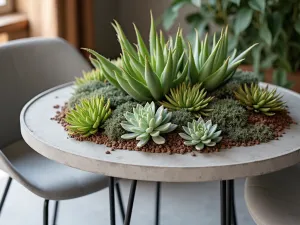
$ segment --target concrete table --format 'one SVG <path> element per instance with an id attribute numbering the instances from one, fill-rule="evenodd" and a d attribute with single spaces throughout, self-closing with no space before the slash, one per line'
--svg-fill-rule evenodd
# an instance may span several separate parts
<path id="1" fill-rule="evenodd" d="M 295 164 L 300 161 L 299 151 L 300 147 L 300 125 L 293 125 L 279 141 L 275 140 L 268 143 L 249 147 L 235 147 L 231 149 L 209 154 L 197 154 L 196 158 L 188 154 L 183 155 L 177 154 L 173 155 L 122 150 L 113 151 L 112 154 L 106 154 L 108 147 L 89 142 L 81 142 L 68 138 L 68 134 L 63 127 L 50 119 L 55 115 L 54 105 L 63 105 L 70 97 L 73 91 L 72 84 L 68 83 L 51 89 L 38 95 L 26 104 L 23 109 L 20 116 L 21 132 L 26 143 L 39 153 L 50 159 L 72 167 L 91 172 L 103 174 L 111 177 L 111 182 L 113 183 L 113 177 L 124 178 L 133 180 L 125 224 L 129 225 L 135 192 L 136 182 L 138 180 L 161 182 L 199 182 L 221 180 L 221 217 L 222 225 L 225 224 L 229 225 L 234 218 L 233 187 L 233 179 L 254 176 L 273 172 Z M 278 91 L 284 95 L 283 100 L 287 102 L 292 117 L 296 122 L 300 122 L 300 95 L 288 90 L 278 87 Z M 270 85 L 270 89 L 276 86 Z M 110 215 L 114 218 L 114 212 Z M 266 86 L 263 82 L 261 85 Z M 109 186 L 113 189 L 113 185 Z"/>

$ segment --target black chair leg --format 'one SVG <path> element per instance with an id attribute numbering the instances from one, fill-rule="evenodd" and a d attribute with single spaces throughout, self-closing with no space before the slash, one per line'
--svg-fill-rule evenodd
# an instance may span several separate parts
<path id="1" fill-rule="evenodd" d="M 116 189 L 117 197 L 119 205 L 122 218 L 123 223 L 125 219 L 125 213 L 124 206 L 121 193 L 119 181 L 118 183 L 117 181 L 116 185 Z"/>
<path id="2" fill-rule="evenodd" d="M 1 213 L 4 203 L 6 199 L 7 194 L 9 190 L 12 180 L 12 179 L 10 176 L 8 180 L 5 188 L 4 191 L 0 204 L 0 213 Z"/>
<path id="3" fill-rule="evenodd" d="M 56 225 L 58 211 L 59 205 L 59 201 L 55 201 L 54 215 L 53 220 L 53 225 Z"/>
<path id="4" fill-rule="evenodd" d="M 49 200 L 45 199 L 44 203 L 43 216 L 43 225 L 48 225 L 48 221 L 49 221 L 48 217 L 49 213 Z"/>

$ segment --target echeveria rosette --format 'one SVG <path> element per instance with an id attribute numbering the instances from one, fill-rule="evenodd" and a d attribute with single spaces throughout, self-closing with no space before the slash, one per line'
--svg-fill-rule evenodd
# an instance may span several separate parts
<path id="1" fill-rule="evenodd" d="M 262 113 L 268 116 L 273 116 L 276 112 L 285 110 L 284 102 L 281 101 L 282 96 L 281 95 L 276 93 L 277 89 L 273 89 L 271 92 L 268 88 L 268 85 L 266 88 L 262 88 L 257 84 L 251 83 L 250 87 L 246 84 L 240 86 L 234 93 L 237 99 L 249 110 L 253 111 L 257 113 Z"/>
<path id="2" fill-rule="evenodd" d="M 189 44 L 189 79 L 192 84 L 199 83 L 203 83 L 204 88 L 209 91 L 213 91 L 232 77 L 239 65 L 243 62 L 244 58 L 256 44 L 253 45 L 236 57 L 236 49 L 230 57 L 228 55 L 228 28 L 222 31 L 218 42 L 216 42 L 216 35 L 214 35 L 213 44 L 210 52 L 209 47 L 207 35 L 204 40 L 200 42 L 197 31 L 196 32 L 194 48 L 194 51 Z"/>
<path id="3" fill-rule="evenodd" d="M 85 99 L 81 100 L 79 104 L 76 104 L 75 108 L 71 109 L 66 115 L 65 121 L 70 125 L 66 126 L 70 135 L 77 134 L 82 135 L 86 137 L 96 133 L 100 127 L 111 114 L 110 103 L 109 99 L 106 103 L 103 97 L 99 98 L 100 97 L 93 97 L 89 99 Z"/>
<path id="4" fill-rule="evenodd" d="M 139 141 L 136 147 L 142 147 L 151 139 L 157 144 L 165 144 L 165 139 L 160 135 L 174 131 L 178 126 L 169 122 L 172 116 L 172 113 L 167 111 L 162 105 L 156 111 L 154 102 L 150 102 L 152 103 L 148 103 L 144 106 L 138 104 L 134 109 L 133 107 L 133 112 L 126 112 L 124 115 L 127 121 L 122 122 L 121 125 L 125 130 L 131 132 L 121 136 L 122 139 L 135 139 Z"/>
<path id="5" fill-rule="evenodd" d="M 209 103 L 213 100 L 214 97 L 206 97 L 207 93 L 203 87 L 202 89 L 202 84 L 197 84 L 193 85 L 187 84 L 185 82 L 170 90 L 170 94 L 169 94 L 165 96 L 167 101 L 161 101 L 160 103 L 167 108 L 173 110 L 177 110 L 184 109 L 191 112 L 197 117 L 204 116 L 208 116 L 209 112 L 213 111 L 211 110 L 213 109 L 208 108 Z"/>
<path id="6" fill-rule="evenodd" d="M 162 33 L 158 34 L 155 27 L 153 18 L 151 14 L 151 24 L 149 38 L 149 51 L 140 34 L 140 33 L 134 24 L 137 40 L 136 48 L 129 42 L 120 25 L 116 21 L 113 25 L 117 33 L 118 38 L 122 51 L 121 60 L 122 58 L 122 68 L 119 68 L 104 57 L 91 49 L 85 49 L 95 57 L 93 60 L 98 66 L 103 68 L 104 74 L 108 81 L 115 86 L 125 91 L 135 99 L 139 101 L 145 101 L 160 100 L 168 93 L 170 89 L 175 87 L 186 79 L 188 72 L 188 63 L 185 56 L 184 45 L 184 41 L 182 35 L 182 31 L 178 29 L 175 40 L 171 39 L 171 37 L 167 42 Z"/>
<path id="7" fill-rule="evenodd" d="M 201 117 L 197 120 L 193 120 L 192 122 L 189 122 L 187 127 L 183 126 L 183 131 L 184 129 L 185 133 L 179 133 L 180 136 L 185 140 L 187 140 L 183 143 L 188 146 L 195 146 L 196 150 L 201 150 L 206 146 L 211 147 L 216 145 L 216 143 L 220 142 L 222 139 L 221 135 L 221 131 L 217 131 L 217 124 L 213 125 L 210 119 L 206 123 Z"/>

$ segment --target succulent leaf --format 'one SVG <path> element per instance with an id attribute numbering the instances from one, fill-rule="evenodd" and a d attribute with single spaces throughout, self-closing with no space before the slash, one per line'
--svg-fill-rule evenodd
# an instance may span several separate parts
<path id="1" fill-rule="evenodd" d="M 183 131 L 184 129 L 185 133 L 179 133 L 180 136 L 185 140 L 187 140 L 183 143 L 188 146 L 192 146 L 194 145 L 197 150 L 201 150 L 206 146 L 210 147 L 216 145 L 216 143 L 220 142 L 222 138 L 220 135 L 221 135 L 221 131 L 216 131 L 217 127 L 217 125 L 212 125 L 211 119 L 205 123 L 203 119 L 201 117 L 197 120 L 193 120 L 192 123 L 188 123 L 188 127 L 183 126 Z"/>
<path id="2" fill-rule="evenodd" d="M 85 84 L 92 81 L 98 81 L 105 82 L 106 80 L 105 76 L 104 75 L 102 70 L 100 69 L 94 69 L 88 72 L 83 71 L 83 77 L 76 77 L 75 80 L 75 84 L 78 86 Z"/>
<path id="3" fill-rule="evenodd" d="M 165 139 L 160 134 L 171 132 L 177 128 L 177 125 L 170 123 L 172 113 L 166 111 L 163 106 L 156 110 L 154 102 L 150 102 L 152 103 L 148 103 L 144 106 L 138 104 L 134 109 L 133 107 L 133 113 L 129 112 L 125 112 L 125 117 L 127 121 L 122 122 L 121 125 L 125 130 L 130 132 L 130 133 L 122 135 L 121 138 L 126 139 L 131 139 L 136 138 L 136 140 L 139 140 L 137 147 L 141 147 L 145 145 L 151 138 L 156 144 L 165 144 Z"/>
<path id="4" fill-rule="evenodd" d="M 240 86 L 234 93 L 236 98 L 249 110 L 251 110 L 257 113 L 261 112 L 262 113 L 268 116 L 274 116 L 277 111 L 281 111 L 285 110 L 284 102 L 281 101 L 282 96 L 278 94 L 276 94 L 276 88 L 271 91 L 268 90 L 268 85 L 266 88 L 262 88 L 257 84 L 251 83 L 250 87 L 246 84 Z"/>
<path id="5" fill-rule="evenodd" d="M 166 95 L 166 101 L 160 101 L 161 104 L 167 108 L 174 110 L 184 109 L 193 113 L 197 117 L 203 116 L 207 116 L 212 110 L 207 107 L 209 103 L 213 100 L 213 97 L 206 97 L 207 93 L 204 88 L 201 88 L 203 84 L 198 84 L 192 85 L 184 83 L 183 83 L 178 86 L 177 87 L 170 90 L 170 94 Z"/>
<path id="6" fill-rule="evenodd" d="M 69 134 L 79 134 L 85 136 L 89 136 L 96 133 L 98 129 L 105 121 L 109 117 L 111 113 L 110 104 L 109 100 L 105 103 L 104 97 L 98 98 L 100 97 L 92 97 L 94 98 L 80 100 L 80 103 L 75 106 L 75 108 L 70 110 L 67 114 L 65 120 L 69 124 L 67 127 Z"/>

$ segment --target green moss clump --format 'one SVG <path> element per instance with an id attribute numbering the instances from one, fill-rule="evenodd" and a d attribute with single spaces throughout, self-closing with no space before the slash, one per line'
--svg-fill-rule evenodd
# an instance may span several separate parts
<path id="1" fill-rule="evenodd" d="M 178 130 L 182 130 L 182 126 L 187 126 L 188 121 L 189 122 L 192 122 L 195 117 L 192 112 L 186 111 L 188 110 L 180 109 L 182 110 L 173 111 L 172 113 L 172 117 L 170 121 L 172 123 L 178 125 Z"/>
<path id="2" fill-rule="evenodd" d="M 94 85 L 81 85 L 80 88 L 81 88 L 79 92 L 75 92 L 75 93 L 70 99 L 68 105 L 72 108 L 77 104 L 79 103 L 81 99 L 85 98 L 89 98 L 94 96 L 99 97 L 103 96 L 106 99 L 110 99 L 110 107 L 114 109 L 126 102 L 131 101 L 135 101 L 133 98 L 122 91 L 111 85 L 104 86 L 97 88 L 97 85 L 93 86 Z"/>
<path id="3" fill-rule="evenodd" d="M 247 126 L 243 127 L 235 127 L 237 128 L 231 130 L 228 134 L 228 136 L 231 140 L 236 141 L 244 142 L 251 141 L 255 141 L 257 140 L 261 142 L 267 142 L 274 139 L 274 135 L 270 127 L 267 126 L 262 124 L 247 124 Z"/>
<path id="4" fill-rule="evenodd" d="M 220 99 L 231 98 L 235 99 L 234 95 L 234 91 L 242 84 L 246 83 L 250 84 L 251 83 L 256 83 L 258 82 L 258 78 L 253 72 L 247 71 L 237 70 L 236 72 L 230 80 L 230 81 L 223 85 L 213 92 L 210 94 L 213 96 Z"/>
<path id="5" fill-rule="evenodd" d="M 136 107 L 137 103 L 138 102 L 132 102 L 130 101 L 118 106 L 113 112 L 111 116 L 107 119 L 103 126 L 104 130 L 104 134 L 111 140 L 120 140 L 122 135 L 126 133 L 126 131 L 121 127 L 120 123 L 126 120 L 124 116 L 124 113 L 128 111 L 128 112 L 132 112 L 133 108 Z"/>
<path id="6" fill-rule="evenodd" d="M 246 126 L 248 117 L 248 113 L 246 109 L 245 109 L 240 105 L 238 101 L 231 99 L 220 99 L 222 100 L 217 100 L 213 102 L 210 107 L 214 110 L 210 113 L 209 117 L 213 122 L 214 123 L 218 124 L 219 129 L 220 129 L 224 132 L 230 132 L 231 129 L 235 127 L 241 127 Z"/>
<path id="7" fill-rule="evenodd" d="M 97 90 L 106 86 L 107 86 L 107 84 L 100 81 L 92 81 L 85 83 L 79 86 L 75 89 L 75 91 L 74 95 L 81 94 L 79 93 L 84 93 L 88 94 L 93 92 Z"/>

